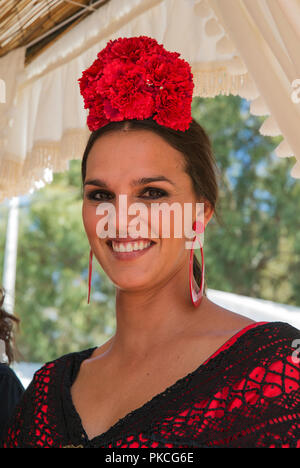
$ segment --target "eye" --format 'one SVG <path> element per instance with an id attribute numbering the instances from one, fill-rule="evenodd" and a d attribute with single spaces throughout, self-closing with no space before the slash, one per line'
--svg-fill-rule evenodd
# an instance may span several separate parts
<path id="1" fill-rule="evenodd" d="M 89 200 L 93 200 L 97 201 L 106 200 L 105 196 L 111 196 L 111 194 L 110 193 L 103 190 L 95 190 L 87 193 L 86 195 Z M 104 194 L 104 198 L 103 196 Z"/>
<path id="2" fill-rule="evenodd" d="M 145 198 L 150 198 L 154 199 L 159 198 L 166 196 L 168 196 L 167 192 L 164 190 L 163 190 L 156 188 L 149 187 L 142 193 L 151 192 L 153 194 L 154 191 L 154 195 L 150 196 L 146 196 Z"/>
<path id="3" fill-rule="evenodd" d="M 104 201 L 108 200 L 108 197 L 113 198 L 112 194 L 104 190 L 94 190 L 86 193 L 86 197 L 90 200 L 95 201 Z M 143 191 L 142 194 L 144 194 L 148 192 L 152 194 L 153 195 L 147 196 L 143 196 L 143 198 L 146 198 L 155 199 L 168 196 L 168 193 L 164 190 L 153 187 L 149 187 Z"/>

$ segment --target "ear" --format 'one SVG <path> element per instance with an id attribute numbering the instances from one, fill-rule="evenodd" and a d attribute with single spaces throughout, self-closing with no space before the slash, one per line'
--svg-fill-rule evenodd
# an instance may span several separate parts
<path id="1" fill-rule="evenodd" d="M 208 224 L 214 213 L 214 209 L 209 201 L 205 200 L 203 201 L 204 205 L 204 220 L 205 228 L 207 224 Z"/>

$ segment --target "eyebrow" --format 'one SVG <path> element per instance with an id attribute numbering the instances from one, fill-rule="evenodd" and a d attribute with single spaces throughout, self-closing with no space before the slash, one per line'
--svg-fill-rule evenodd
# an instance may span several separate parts
<path id="1" fill-rule="evenodd" d="M 143 177 L 132 181 L 130 185 L 133 186 L 143 185 L 154 182 L 161 181 L 165 181 L 175 186 L 174 182 L 162 175 L 158 176 L 150 177 Z M 84 184 L 84 186 L 89 185 L 96 185 L 96 186 L 108 188 L 108 186 L 105 181 L 102 180 L 97 178 L 98 179 L 91 179 L 87 180 Z"/>

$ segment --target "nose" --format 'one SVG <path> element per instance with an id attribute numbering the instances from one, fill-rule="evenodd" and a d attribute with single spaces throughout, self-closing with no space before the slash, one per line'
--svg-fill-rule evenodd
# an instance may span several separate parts
<path id="1" fill-rule="evenodd" d="M 116 201 L 115 210 L 116 208 L 115 225 L 115 230 L 116 234 L 115 237 L 120 238 L 127 238 L 128 236 L 128 227 L 130 223 L 130 220 L 128 223 L 128 198 L 127 194 L 120 194 Z"/>
<path id="2" fill-rule="evenodd" d="M 116 198 L 114 203 L 109 204 L 109 208 L 105 223 L 101 223 L 103 231 L 105 229 L 107 239 L 121 239 L 125 240 L 131 237 L 131 240 L 139 238 L 150 239 L 152 234 L 151 227 L 149 227 L 149 220 L 151 220 L 149 207 L 143 203 L 130 203 L 127 194 L 119 194 Z"/>

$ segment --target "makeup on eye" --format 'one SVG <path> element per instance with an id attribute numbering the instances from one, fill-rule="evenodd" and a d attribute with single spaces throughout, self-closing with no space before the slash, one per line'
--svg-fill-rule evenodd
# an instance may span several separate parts
<path id="1" fill-rule="evenodd" d="M 147 187 L 142 191 L 140 195 L 142 198 L 147 199 L 152 199 L 152 200 L 164 197 L 168 197 L 170 195 L 165 190 L 155 187 Z M 99 201 L 103 200 L 107 201 L 107 198 L 97 198 L 96 195 L 100 195 L 105 194 L 111 197 L 114 197 L 114 194 L 105 190 L 104 190 L 96 189 L 98 190 L 93 190 L 86 192 L 86 197 L 90 200 Z M 142 193 L 143 194 L 150 191 L 153 192 L 153 191 L 160 194 L 159 196 L 155 196 L 153 197 L 149 196 L 145 196 L 143 198 Z"/>

